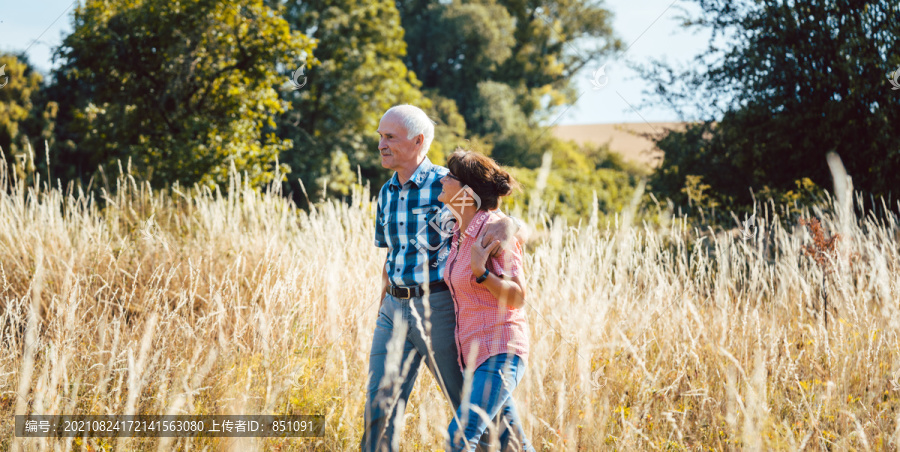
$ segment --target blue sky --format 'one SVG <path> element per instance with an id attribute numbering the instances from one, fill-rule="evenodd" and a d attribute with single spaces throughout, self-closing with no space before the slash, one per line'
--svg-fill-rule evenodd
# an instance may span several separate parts
<path id="1" fill-rule="evenodd" d="M 686 63 L 708 45 L 708 33 L 694 34 L 681 28 L 676 17 L 680 15 L 679 6 L 694 11 L 693 4 L 682 0 L 606 0 L 605 4 L 614 14 L 614 29 L 629 50 L 623 57 L 617 60 L 601 62 L 585 69 L 574 78 L 580 95 L 577 103 L 554 120 L 559 124 L 578 124 L 624 122 L 657 122 L 679 120 L 674 113 L 663 107 L 633 110 L 646 100 L 643 94 L 646 84 L 626 66 L 625 61 L 644 62 L 652 58 L 663 58 L 671 63 Z M 0 51 L 18 51 L 28 48 L 29 61 L 46 74 L 51 68 L 51 50 L 60 44 L 63 34 L 71 30 L 71 14 L 75 4 L 70 0 L 8 1 L 0 11 Z M 601 89 L 595 90 L 591 82 L 592 73 L 603 64 L 608 79 L 599 79 L 600 83 L 607 82 Z"/>

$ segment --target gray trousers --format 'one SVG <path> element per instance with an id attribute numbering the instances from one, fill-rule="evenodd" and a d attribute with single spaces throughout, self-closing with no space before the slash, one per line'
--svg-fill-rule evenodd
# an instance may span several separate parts
<path id="1" fill-rule="evenodd" d="M 454 303 L 449 290 L 431 294 L 429 301 L 431 310 L 430 317 L 426 319 L 423 297 L 401 299 L 388 295 L 383 300 L 379 311 L 370 354 L 366 404 L 365 409 L 364 431 L 361 441 L 361 452 L 399 451 L 399 435 L 395 435 L 395 421 L 403 419 L 403 413 L 423 360 L 452 404 L 455 413 L 459 408 L 463 382 L 463 375 L 457 360 L 458 353 L 455 336 L 456 315 Z M 511 433 L 510 422 L 500 414 L 500 450 L 522 450 L 522 440 Z M 480 441 L 480 450 L 487 450 L 489 437 L 487 431 Z"/>

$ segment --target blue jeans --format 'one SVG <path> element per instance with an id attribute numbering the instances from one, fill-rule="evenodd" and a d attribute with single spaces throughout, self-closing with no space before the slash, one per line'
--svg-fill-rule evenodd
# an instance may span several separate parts
<path id="1" fill-rule="evenodd" d="M 512 392 L 521 380 L 524 374 L 521 358 L 513 354 L 503 354 L 490 357 L 474 370 L 468 406 L 461 406 L 448 429 L 451 451 L 476 451 L 476 440 L 485 434 L 488 424 L 488 419 L 493 419 L 499 414 L 505 416 L 512 424 L 512 428 L 521 439 L 523 447 L 519 450 L 534 451 L 527 441 L 512 400 Z M 465 426 L 461 432 L 460 425 Z"/>
<path id="2" fill-rule="evenodd" d="M 399 451 L 399 437 L 395 438 L 395 421 L 403 419 L 403 412 L 415 382 L 423 359 L 445 394 L 450 400 L 454 411 L 458 410 L 464 377 L 457 361 L 457 351 L 455 335 L 456 319 L 454 303 L 449 290 L 431 294 L 429 303 L 431 310 L 430 318 L 425 319 L 423 297 L 401 299 L 388 295 L 383 300 L 377 318 L 369 362 L 369 373 L 363 435 L 361 441 L 361 450 L 366 452 Z M 509 445 L 521 444 L 522 440 L 510 434 L 510 425 L 520 425 L 518 420 L 500 419 L 500 451 L 506 450 Z M 489 438 L 486 434 L 479 445 L 486 451 L 489 444 Z M 425 339 L 430 338 L 431 354 Z M 398 336 L 391 345 L 392 336 L 396 333 Z M 425 333 L 430 326 L 430 334 Z M 388 353 L 392 347 L 393 354 Z"/>

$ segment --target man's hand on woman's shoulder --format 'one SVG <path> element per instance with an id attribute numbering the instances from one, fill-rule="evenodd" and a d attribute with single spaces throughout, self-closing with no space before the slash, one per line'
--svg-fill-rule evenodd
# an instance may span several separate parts
<path id="1" fill-rule="evenodd" d="M 515 246 L 515 238 L 522 242 L 520 236 L 523 229 L 516 221 L 499 211 L 494 211 L 502 217 L 498 220 L 489 222 L 485 227 L 485 233 L 482 235 L 481 246 L 485 248 L 495 241 L 500 241 L 500 246 L 494 247 L 491 256 L 496 256 L 501 249 L 513 250 Z"/>

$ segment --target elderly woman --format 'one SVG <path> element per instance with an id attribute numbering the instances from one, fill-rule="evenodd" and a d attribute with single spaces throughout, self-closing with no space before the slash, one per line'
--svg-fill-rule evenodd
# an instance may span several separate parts
<path id="1" fill-rule="evenodd" d="M 482 247 L 481 237 L 486 227 L 502 218 L 495 210 L 501 197 L 508 196 L 516 182 L 494 160 L 475 152 L 457 149 L 447 160 L 449 173 L 441 179 L 443 190 L 438 199 L 451 209 L 457 220 L 444 275 L 454 301 L 457 319 L 456 336 L 460 369 L 471 376 L 471 390 L 467 400 L 464 389 L 463 401 L 449 427 L 450 450 L 474 451 L 479 437 L 486 431 L 489 421 L 502 411 L 522 439 L 525 435 L 510 395 L 522 378 L 529 347 L 523 306 L 526 294 L 522 273 L 522 250 L 518 241 L 508 250 L 501 248 L 499 240 Z M 522 450 L 533 450 L 526 440 Z"/>

